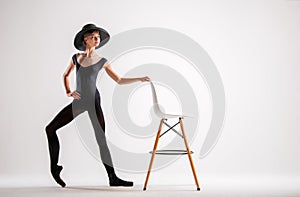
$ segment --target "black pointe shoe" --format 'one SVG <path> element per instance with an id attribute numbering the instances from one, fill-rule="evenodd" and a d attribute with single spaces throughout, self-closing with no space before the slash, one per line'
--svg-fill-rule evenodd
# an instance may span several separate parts
<path id="1" fill-rule="evenodd" d="M 62 171 L 63 167 L 61 166 L 56 166 L 52 168 L 51 169 L 51 173 L 54 179 L 61 187 L 65 187 L 66 185 L 64 181 L 60 178 L 60 172 Z"/>
<path id="2" fill-rule="evenodd" d="M 109 176 L 109 182 L 110 186 L 118 186 L 131 187 L 133 186 L 133 182 L 129 181 L 126 181 L 119 178 L 115 175 L 113 176 Z"/>

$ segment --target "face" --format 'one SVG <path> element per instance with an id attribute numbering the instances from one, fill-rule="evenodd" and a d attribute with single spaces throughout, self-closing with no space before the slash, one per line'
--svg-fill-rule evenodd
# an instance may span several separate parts
<path id="1" fill-rule="evenodd" d="M 84 35 L 84 41 L 86 45 L 86 47 L 90 48 L 95 47 L 97 47 L 99 45 L 100 41 L 100 36 L 98 31 L 97 31 L 87 34 Z"/>

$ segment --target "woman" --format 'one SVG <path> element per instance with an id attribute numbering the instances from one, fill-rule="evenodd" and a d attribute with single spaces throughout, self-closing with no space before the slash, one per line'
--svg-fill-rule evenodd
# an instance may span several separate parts
<path id="1" fill-rule="evenodd" d="M 96 138 L 100 151 L 102 163 L 103 163 L 108 174 L 110 186 L 133 186 L 133 182 L 123 180 L 117 177 L 115 173 L 109 149 L 106 142 L 105 131 L 105 123 L 100 103 L 100 95 L 96 86 L 96 79 L 100 69 L 104 68 L 109 76 L 120 85 L 142 81 L 141 82 L 150 81 L 149 77 L 133 78 L 122 78 L 116 73 L 115 73 L 106 59 L 98 55 L 95 50 L 107 43 L 110 37 L 108 33 L 103 29 L 92 24 L 88 24 L 83 27 L 81 31 L 76 34 L 74 41 L 74 45 L 78 50 L 85 51 L 82 53 L 74 54 L 70 63 L 63 76 L 66 93 L 68 97 L 73 97 L 73 101 L 59 112 L 56 116 L 46 127 L 46 131 L 48 142 L 50 158 L 51 173 L 54 179 L 60 186 L 65 187 L 66 185 L 64 181 L 59 177 L 63 166 L 58 166 L 59 150 L 59 143 L 56 131 L 70 122 L 77 116 L 87 110 L 94 129 Z M 70 91 L 69 76 L 76 66 L 76 91 Z"/>

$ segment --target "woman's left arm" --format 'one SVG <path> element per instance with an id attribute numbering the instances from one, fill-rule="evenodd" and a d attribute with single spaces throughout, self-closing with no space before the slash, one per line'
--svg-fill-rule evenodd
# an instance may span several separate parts
<path id="1" fill-rule="evenodd" d="M 150 81 L 150 78 L 148 76 L 137 78 L 123 78 L 118 75 L 111 67 L 109 63 L 106 63 L 104 66 L 105 70 L 110 77 L 116 82 L 121 85 L 126 84 L 128 84 L 141 81 L 141 82 Z"/>

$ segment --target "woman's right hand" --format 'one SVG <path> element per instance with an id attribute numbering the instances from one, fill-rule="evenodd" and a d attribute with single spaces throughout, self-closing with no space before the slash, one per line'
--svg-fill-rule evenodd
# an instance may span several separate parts
<path id="1" fill-rule="evenodd" d="M 72 91 L 74 92 L 67 93 L 68 98 L 69 97 L 72 97 L 77 100 L 78 100 L 82 97 L 80 97 L 81 95 L 76 91 Z"/>

